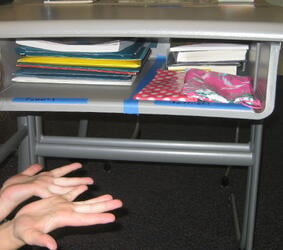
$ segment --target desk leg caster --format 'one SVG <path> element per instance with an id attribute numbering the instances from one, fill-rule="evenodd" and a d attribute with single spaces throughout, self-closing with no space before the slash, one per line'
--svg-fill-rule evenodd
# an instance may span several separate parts
<path id="1" fill-rule="evenodd" d="M 225 177 L 222 177 L 221 183 L 221 187 L 226 188 L 228 185 L 229 187 L 229 180 L 228 176 L 223 176 Z"/>
<path id="2" fill-rule="evenodd" d="M 231 166 L 228 166 L 225 171 L 225 173 L 223 177 L 222 178 L 221 183 L 221 187 L 224 188 L 228 187 L 230 183 L 229 179 L 229 175 L 231 168 Z"/>
<path id="3" fill-rule="evenodd" d="M 110 172 L 112 168 L 112 162 L 110 161 L 108 161 L 104 163 L 104 169 L 106 172 Z"/>

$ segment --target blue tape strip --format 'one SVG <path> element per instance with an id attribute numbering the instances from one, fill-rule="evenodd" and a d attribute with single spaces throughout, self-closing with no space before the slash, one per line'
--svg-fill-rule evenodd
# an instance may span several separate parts
<path id="1" fill-rule="evenodd" d="M 57 104 L 87 104 L 88 102 L 88 98 L 61 98 L 43 97 L 17 97 L 12 99 L 12 102 L 23 103 L 40 103 Z"/>
<path id="2" fill-rule="evenodd" d="M 170 8 L 177 8 L 184 7 L 180 4 L 159 4 L 153 5 L 153 4 L 149 6 L 151 7 L 155 7 Z"/>
<path id="3" fill-rule="evenodd" d="M 228 109 L 247 110 L 251 110 L 251 108 L 240 104 L 226 103 L 218 103 L 200 102 L 186 102 L 168 101 L 155 101 L 154 104 L 158 105 L 171 106 L 188 107 L 193 107 L 209 109 Z"/>
<path id="4" fill-rule="evenodd" d="M 128 99 L 124 100 L 124 113 L 127 114 L 138 114 L 139 112 L 138 106 L 139 102 L 138 100 L 134 100 L 133 97 L 140 91 L 153 79 L 156 74 L 156 71 L 161 68 L 165 64 L 166 60 L 166 57 L 162 56 L 157 56 L 155 61 L 154 63 L 146 75 L 140 82 L 136 88 Z"/>

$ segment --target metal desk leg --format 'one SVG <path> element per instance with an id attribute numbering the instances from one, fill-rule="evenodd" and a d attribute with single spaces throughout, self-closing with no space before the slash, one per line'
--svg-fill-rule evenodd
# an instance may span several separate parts
<path id="1" fill-rule="evenodd" d="M 248 170 L 247 178 L 246 191 L 245 204 L 243 220 L 241 236 L 240 243 L 240 249 L 245 249 L 247 232 L 248 216 L 250 196 L 251 179 L 252 173 L 252 167 L 250 166 L 249 165 Z"/>
<path id="2" fill-rule="evenodd" d="M 29 166 L 31 161 L 30 160 L 29 145 L 28 138 L 29 136 L 27 135 L 22 141 L 19 147 L 18 152 L 18 172 L 20 172 L 24 170 L 27 166 Z M 25 126 L 27 127 L 28 121 L 27 122 L 27 117 L 19 117 L 17 118 L 18 128 Z"/>
<path id="3" fill-rule="evenodd" d="M 78 135 L 80 137 L 85 137 L 87 136 L 88 124 L 88 120 L 86 119 L 82 119 L 84 120 L 80 120 L 79 124 L 79 128 Z"/>
<path id="4" fill-rule="evenodd" d="M 36 138 L 35 138 L 37 142 L 39 142 L 41 138 L 42 134 L 43 136 L 42 127 L 42 117 L 40 116 L 36 116 L 35 119 L 35 128 Z M 45 162 L 44 161 L 44 157 L 38 156 L 36 154 L 37 163 L 38 163 L 43 166 L 44 166 Z"/>
<path id="5" fill-rule="evenodd" d="M 251 147 L 253 154 L 253 165 L 249 166 L 247 182 L 247 186 L 246 201 L 244 216 L 243 223 L 242 235 L 240 245 L 241 249 L 250 250 L 252 249 L 253 245 L 255 222 L 256 209 L 258 184 L 260 168 L 261 149 L 262 139 L 263 124 L 252 124 L 251 139 Z"/>
<path id="6" fill-rule="evenodd" d="M 22 141 L 26 136 L 27 134 L 27 128 L 25 127 L 19 127 L 16 133 L 8 139 L 5 143 L 0 145 L 0 163 L 6 159 L 11 153 L 15 152 Z"/>
<path id="7" fill-rule="evenodd" d="M 41 157 L 36 156 L 35 151 L 35 144 L 37 139 L 38 141 L 42 133 L 41 128 L 41 117 L 31 116 L 25 116 L 23 117 L 19 117 L 18 120 L 18 127 L 26 126 L 28 130 L 28 133 L 26 137 L 22 142 L 19 147 L 18 154 L 18 172 L 22 171 L 32 164 L 37 163 L 43 164 L 43 158 Z"/>
<path id="8" fill-rule="evenodd" d="M 259 178 L 261 154 L 262 140 L 263 124 L 256 124 L 255 126 L 254 124 L 255 133 L 254 144 L 253 142 L 254 163 L 252 169 L 251 180 L 250 199 L 249 214 L 248 218 L 247 235 L 246 249 L 251 250 L 253 245 L 253 240 L 255 224 L 256 207 L 257 201 L 257 195 Z"/>

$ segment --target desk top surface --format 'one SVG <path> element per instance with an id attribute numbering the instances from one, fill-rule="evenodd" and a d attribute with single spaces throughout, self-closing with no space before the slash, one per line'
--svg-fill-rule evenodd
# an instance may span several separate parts
<path id="1" fill-rule="evenodd" d="M 218 39 L 249 40 L 276 41 L 283 41 L 283 7 L 278 6 L 274 6 L 262 0 L 255 0 L 255 5 L 247 4 L 241 4 L 237 5 L 231 4 L 225 5 L 215 4 L 214 0 L 203 1 L 198 4 L 188 2 L 181 4 L 161 5 L 131 4 L 118 4 L 113 1 L 102 1 L 92 4 L 54 5 L 44 4 L 39 0 L 16 0 L 12 4 L 0 5 L 0 38 L 45 37 L 84 37 L 88 36 L 119 37 L 178 37 Z"/>

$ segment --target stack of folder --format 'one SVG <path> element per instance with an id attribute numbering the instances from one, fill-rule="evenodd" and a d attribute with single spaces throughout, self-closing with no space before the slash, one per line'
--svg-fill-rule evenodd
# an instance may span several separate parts
<path id="1" fill-rule="evenodd" d="M 39 40 L 17 40 L 16 52 L 21 56 L 17 61 L 16 66 L 20 68 L 14 74 L 12 80 L 16 82 L 45 83 L 84 84 L 107 85 L 131 85 L 147 59 L 151 51 L 144 41 L 138 40 L 126 40 L 104 41 L 93 43 L 78 43 L 68 40 L 68 43 L 64 42 L 58 42 Z"/>

